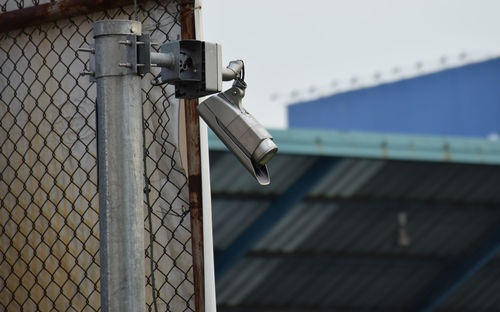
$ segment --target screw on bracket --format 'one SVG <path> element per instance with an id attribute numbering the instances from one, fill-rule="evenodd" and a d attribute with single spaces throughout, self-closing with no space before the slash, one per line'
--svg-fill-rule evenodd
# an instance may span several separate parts
<path id="1" fill-rule="evenodd" d="M 95 72 L 89 71 L 82 71 L 84 72 L 80 72 L 80 76 L 95 76 Z"/>
<path id="2" fill-rule="evenodd" d="M 83 52 L 95 54 L 95 49 L 93 48 L 78 48 L 77 51 L 79 52 Z"/>

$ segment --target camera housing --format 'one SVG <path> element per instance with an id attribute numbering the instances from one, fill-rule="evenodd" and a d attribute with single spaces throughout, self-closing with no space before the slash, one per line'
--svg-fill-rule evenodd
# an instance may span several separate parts
<path id="1" fill-rule="evenodd" d="M 222 73 L 221 46 L 218 44 L 195 40 L 182 40 L 180 41 L 169 42 L 159 47 L 162 53 L 173 55 L 174 59 L 173 63 L 166 67 L 162 67 L 161 74 L 161 81 L 175 85 L 175 94 L 176 98 L 198 98 L 222 91 Z"/>
<path id="2" fill-rule="evenodd" d="M 266 165 L 274 155 L 278 149 L 273 141 L 273 137 L 252 115 L 245 110 L 242 104 L 242 99 L 245 95 L 246 83 L 240 79 L 236 79 L 232 87 L 226 91 L 210 97 L 197 106 L 197 110 L 199 114 L 219 138 L 261 185 L 268 185 L 270 181 L 268 170 Z"/>

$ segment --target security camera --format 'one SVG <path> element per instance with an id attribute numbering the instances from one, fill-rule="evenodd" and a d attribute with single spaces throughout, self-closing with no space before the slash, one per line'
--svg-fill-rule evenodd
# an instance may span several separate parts
<path id="1" fill-rule="evenodd" d="M 238 159 L 244 166 L 256 179 L 262 185 L 267 185 L 271 182 L 266 165 L 278 150 L 270 133 L 249 113 L 244 108 L 242 104 L 242 99 L 245 94 L 246 84 L 242 79 L 236 78 L 231 88 L 226 91 L 222 92 L 210 97 L 197 106 L 197 110 L 199 114 L 226 146 Z M 232 71 L 235 69 L 230 66 L 227 67 Z M 239 76 L 236 70 L 234 76 Z M 238 66 L 234 62 L 232 66 Z M 225 73 L 229 76 L 230 72 Z"/>
<path id="2" fill-rule="evenodd" d="M 221 67 L 221 46 L 217 44 L 194 40 L 184 40 L 165 43 L 160 48 L 160 53 L 150 51 L 150 36 L 144 34 L 133 41 L 122 41 L 126 44 L 137 42 L 137 59 L 131 68 L 137 68 L 137 72 L 141 74 L 148 72 L 153 64 L 162 68 L 160 74 L 150 82 L 155 86 L 167 83 L 175 85 L 175 97 L 180 98 L 197 98 L 216 93 L 198 105 L 197 110 L 199 114 L 227 147 L 256 179 L 262 185 L 268 185 L 270 181 L 267 164 L 277 151 L 277 147 L 268 131 L 250 114 L 243 108 L 242 99 L 245 94 L 246 84 L 244 80 L 244 64 L 242 60 L 231 61 L 227 67 Z M 233 86 L 226 91 L 222 92 L 222 81 L 229 81 L 234 80 Z M 161 77 L 161 81 L 156 80 Z"/>

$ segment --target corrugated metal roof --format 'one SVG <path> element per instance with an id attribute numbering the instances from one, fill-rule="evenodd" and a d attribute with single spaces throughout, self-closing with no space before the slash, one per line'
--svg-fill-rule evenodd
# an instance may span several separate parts
<path id="1" fill-rule="evenodd" d="M 369 309 L 374 307 L 405 310 L 414 293 L 414 289 L 419 289 L 435 277 L 443 267 L 439 264 L 422 263 L 418 265 L 394 264 L 389 261 L 375 261 L 342 259 L 338 260 L 327 259 L 291 258 L 280 260 L 259 258 L 261 259 L 245 259 L 222 281 L 217 289 L 218 299 L 224 306 L 255 306 L 257 311 L 259 307 L 317 307 L 333 309 L 343 307 L 350 307 L 356 309 Z"/>
<path id="2" fill-rule="evenodd" d="M 314 157 L 307 157 L 295 155 L 280 155 L 280 157 L 275 157 L 272 161 L 272 166 L 268 166 L 272 181 L 270 185 L 263 187 L 254 181 L 243 166 L 236 160 L 232 154 L 224 152 L 222 153 L 212 153 L 210 159 L 210 164 L 211 180 L 218 182 L 212 184 L 212 189 L 213 193 L 222 193 L 231 194 L 236 193 L 257 194 L 280 194 L 285 190 L 312 165 L 316 158 Z"/>
<path id="3" fill-rule="evenodd" d="M 494 262 L 487 265 L 473 276 L 467 283 L 447 300 L 443 305 L 443 309 L 452 309 L 456 310 L 462 307 L 467 307 L 472 310 L 477 311 L 498 311 L 500 304 L 500 297 L 497 292 L 500 288 L 500 263 Z"/>
<path id="4" fill-rule="evenodd" d="M 268 203 L 264 200 L 241 201 L 225 199 L 213 200 L 212 210 L 218 212 L 213 214 L 213 227 L 217 229 L 214 233 L 214 246 L 218 249 L 223 249 L 238 235 L 267 207 Z"/>
<path id="5" fill-rule="evenodd" d="M 408 311 L 423 292 L 433 286 L 446 267 L 475 248 L 500 223 L 500 166 L 462 162 L 436 161 L 410 161 L 392 158 L 348 156 L 339 153 L 327 157 L 340 158 L 340 162 L 317 183 L 302 201 L 290 209 L 257 244 L 217 282 L 217 298 L 221 311 L 276 311 L 356 310 Z M 302 176 L 321 156 L 303 153 L 295 154 L 282 151 L 270 162 L 271 186 L 260 187 L 231 154 L 216 147 L 210 154 L 213 204 L 214 240 L 216 254 L 225 249 L 282 194 Z M 485 309 L 500 310 L 500 301 L 485 296 L 500 292 L 500 284 L 493 281 L 493 276 L 500 280 L 498 265 L 490 264 L 461 287 L 442 307 L 451 311 Z M 404 228 L 411 242 L 407 247 L 398 244 L 401 226 L 398 220 L 401 212 L 405 214 L 407 222 Z M 475 140 L 476 146 L 497 146 L 490 142 Z M 280 135 L 275 135 L 276 141 L 281 148 Z M 476 296 L 464 295 L 470 292 L 476 293 L 481 290 Z M 289 133 L 282 135 L 290 139 Z"/>

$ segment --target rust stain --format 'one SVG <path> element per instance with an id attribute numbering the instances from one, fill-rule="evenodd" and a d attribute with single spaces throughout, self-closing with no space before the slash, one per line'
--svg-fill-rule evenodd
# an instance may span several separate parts
<path id="1" fill-rule="evenodd" d="M 389 157 L 387 148 L 388 146 L 388 145 L 387 141 L 384 140 L 381 142 L 382 156 L 385 160 L 386 159 Z"/>
<path id="2" fill-rule="evenodd" d="M 204 266 L 203 231 L 202 196 L 201 171 L 200 153 L 199 118 L 196 109 L 199 100 L 185 100 L 186 136 L 188 139 L 187 144 L 187 153 L 188 157 L 187 164 L 187 170 L 189 174 L 188 182 L 189 196 L 192 244 L 193 262 L 193 275 L 195 291 L 195 303 L 196 311 L 204 312 L 205 308 L 204 297 Z"/>
<path id="3" fill-rule="evenodd" d="M 7 12 L 0 14 L 0 32 L 4 32 L 25 27 L 37 25 L 56 21 L 57 20 L 74 16 L 83 15 L 92 12 L 112 8 L 114 8 L 133 3 L 133 0 L 117 0 L 113 1 L 107 0 L 60 0 L 62 1 L 48 3 Z"/>
<path id="4" fill-rule="evenodd" d="M 320 137 L 317 137 L 315 141 L 316 149 L 317 147 L 318 152 L 323 153 L 324 153 L 324 146 L 322 141 Z"/>
<path id="5" fill-rule="evenodd" d="M 450 148 L 447 142 L 443 145 L 444 161 L 449 162 L 453 161 L 452 160 L 452 157 L 450 152 Z"/>

